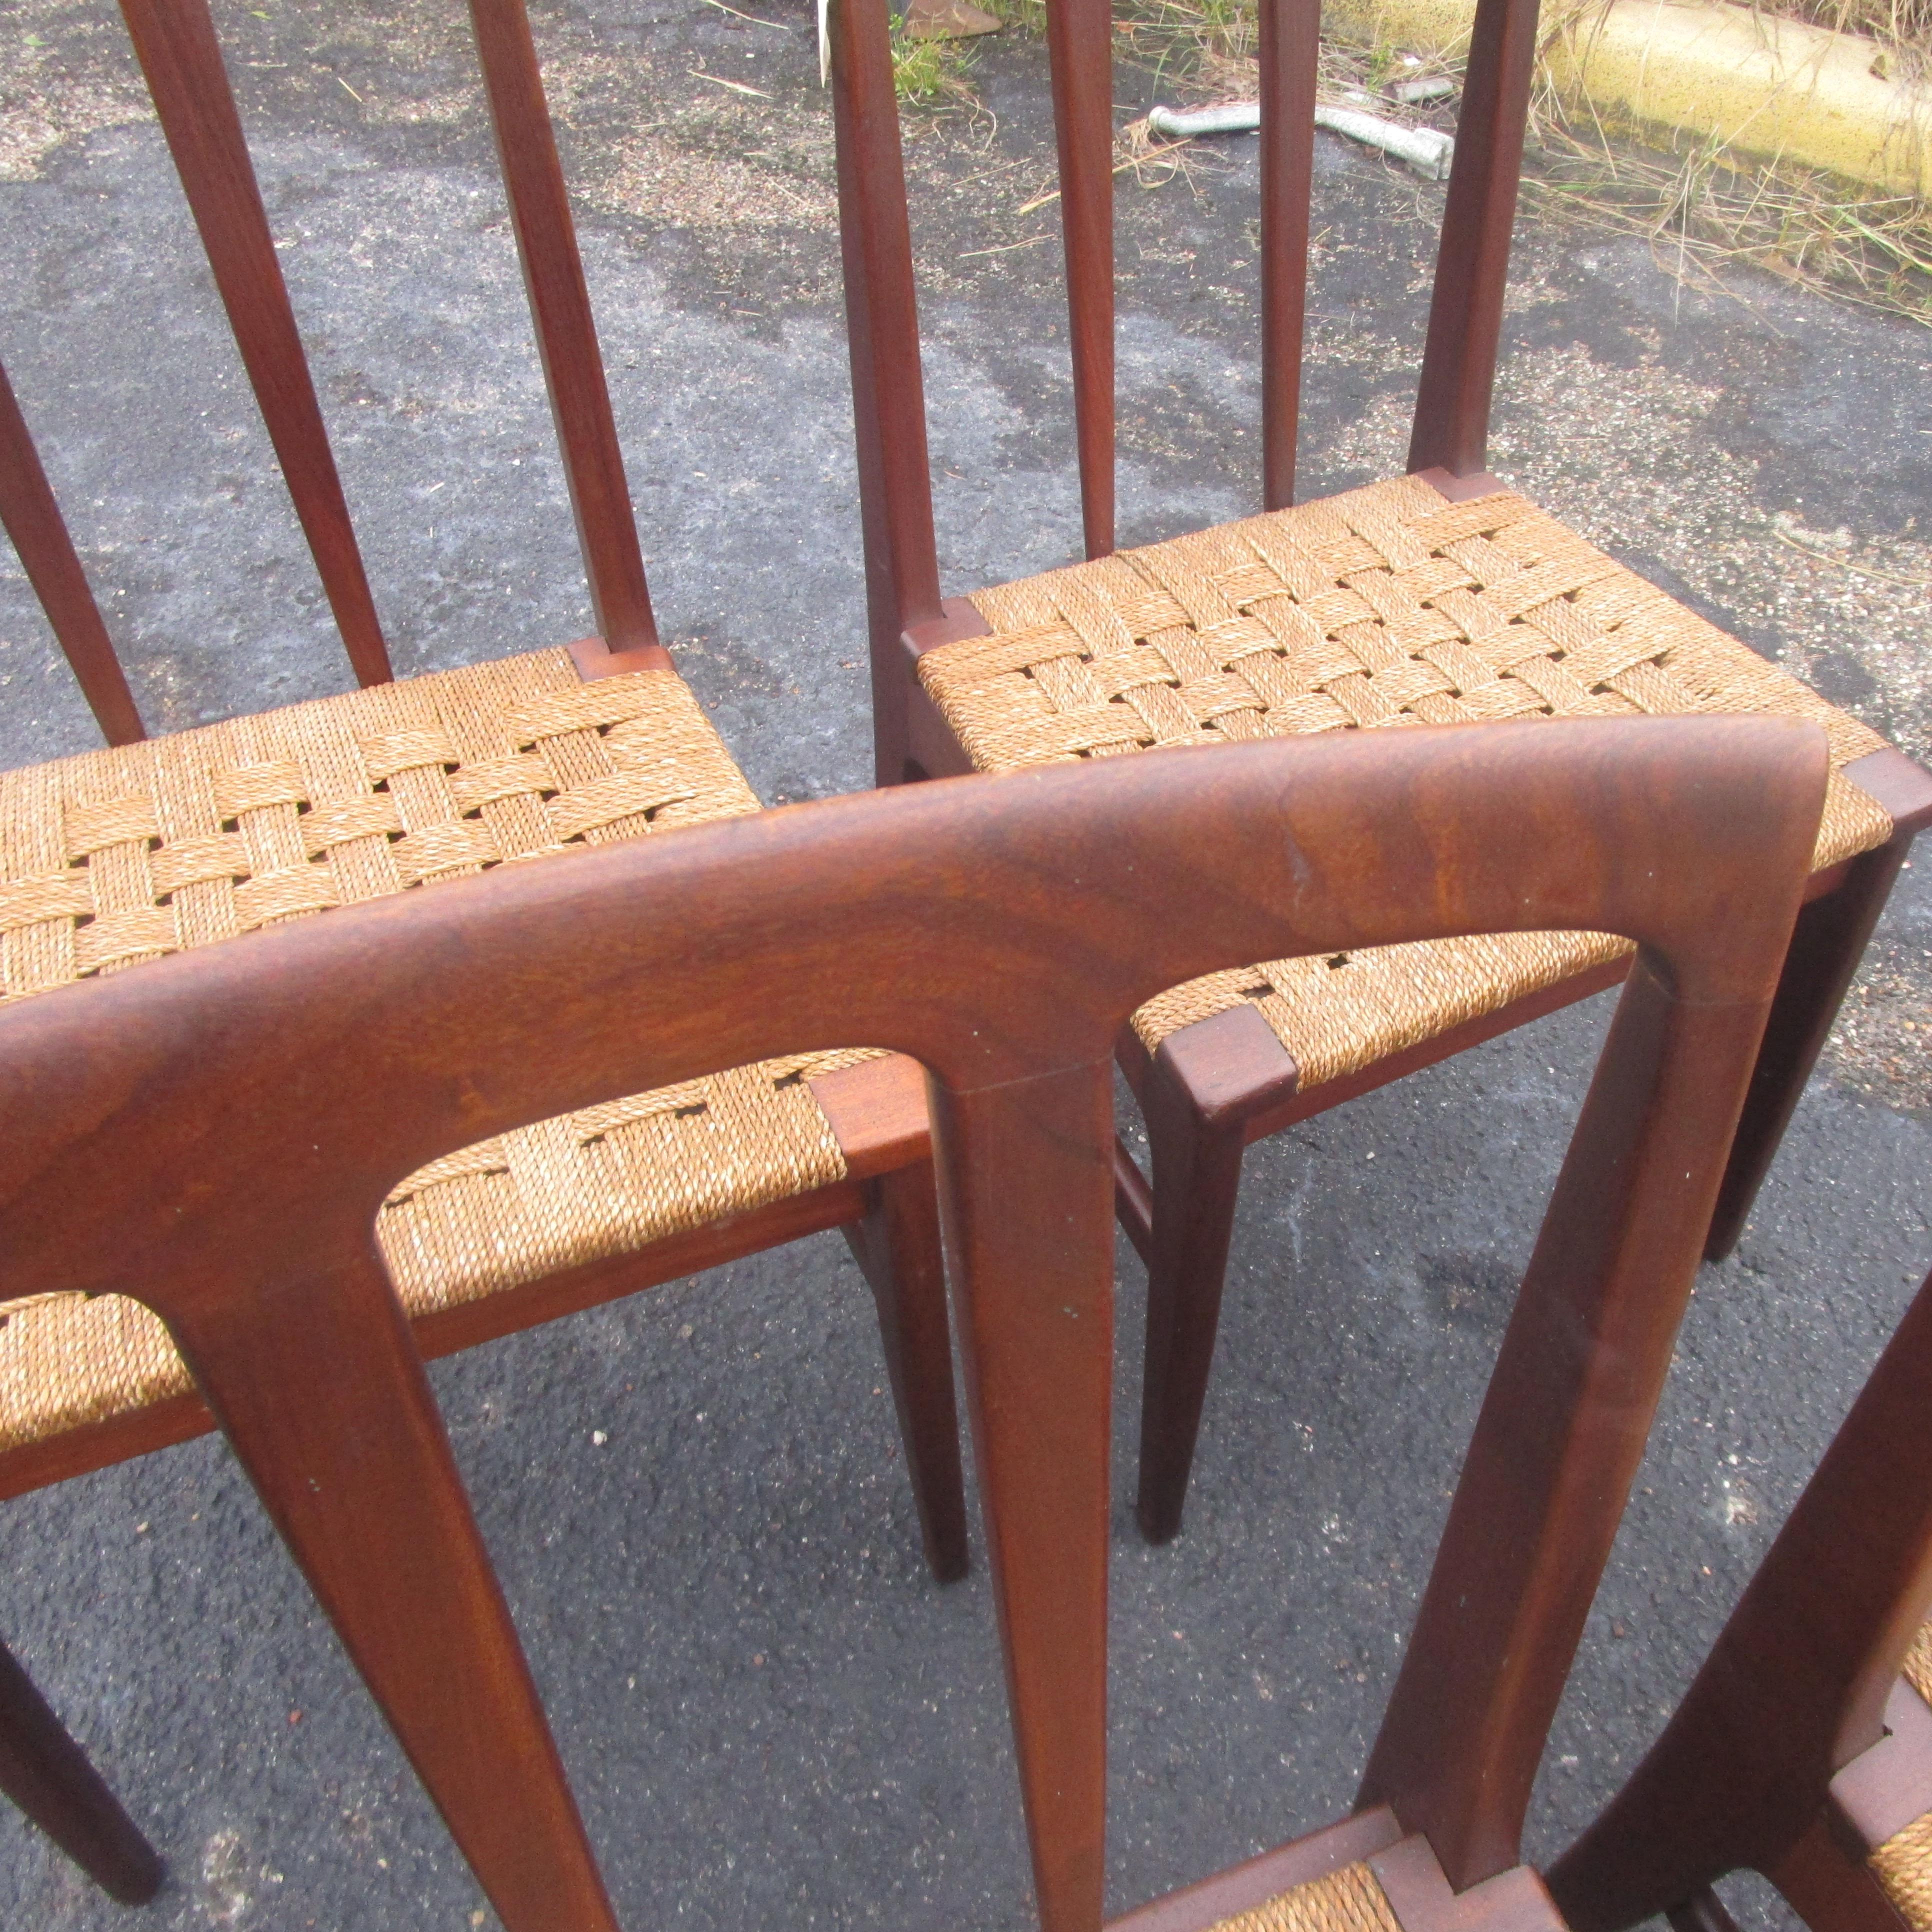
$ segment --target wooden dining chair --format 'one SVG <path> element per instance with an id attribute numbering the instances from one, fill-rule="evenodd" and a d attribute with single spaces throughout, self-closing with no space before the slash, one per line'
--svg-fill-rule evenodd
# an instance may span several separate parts
<path id="1" fill-rule="evenodd" d="M 1762 1873 L 1816 1932 L 1924 1932 L 1932 1925 L 1932 1469 L 1925 1455 L 1925 1418 L 1932 1412 L 1932 1276 L 1928 1279 L 1663 1734 L 1609 1807 L 1550 1870 L 1550 1885 L 1576 1932 L 1612 1932 L 1663 1911 L 1679 1932 L 1733 1932 L 1712 1881 L 1738 1869 Z"/>
<path id="2" fill-rule="evenodd" d="M 658 640 L 566 189 L 522 0 L 476 0 L 471 13 L 598 634 L 498 662 L 392 682 L 388 656 L 206 0 L 125 0 L 123 12 L 232 329 L 360 691 L 149 739 L 14 392 L 0 370 L 0 518 L 112 748 L 0 774 L 0 1008 L 277 923 L 578 845 L 628 839 L 756 809 L 757 800 Z M 928 1563 L 942 1580 L 966 1569 L 965 1520 L 928 1135 L 916 1068 L 853 1043 L 734 1069 L 476 1141 L 397 1182 L 382 1211 L 382 1239 L 423 1351 L 439 1354 L 814 1232 L 842 1228 L 874 1292 Z M 0 1496 L 10 1496 L 207 1431 L 213 1421 L 162 1326 L 129 1300 L 26 1298 L 10 1269 L 0 1280 Z M 30 1763 L 45 1706 L 10 1698 L 0 1672 L 0 1786 L 33 1811 Z M 110 1886 L 150 1882 L 149 1862 L 83 1858 Z M 658 997 L 642 983 L 624 1001 L 632 1012 Z"/>
<path id="3" fill-rule="evenodd" d="M 1520 1829 L 1545 1738 L 1643 1450 L 1802 896 L 1826 788 L 1822 734 L 1785 721 L 1682 718 L 1509 724 L 1489 730 L 1324 734 L 1282 755 L 1276 790 L 1252 824 L 1119 820 L 1124 896 L 1102 902 L 1096 940 L 1040 954 L 1063 984 L 1070 1030 L 1095 1055 L 1126 1004 L 1220 958 L 1324 956 L 1334 950 L 1532 930 L 1613 932 L 1639 948 L 1499 1351 L 1400 1670 L 1349 1817 L 1114 1922 L 1136 1932 L 1471 1932 L 1558 1925 L 1539 1881 L 1520 1862 Z M 956 1308 L 1044 1932 L 1100 1932 L 1105 1864 L 1112 1210 L 1109 1070 L 1097 1063 L 1053 1090 L 1038 1079 L 935 1103 L 940 1144 L 962 1118 L 982 1138 L 944 1165 L 941 1196 L 956 1237 Z M 1263 768 L 1262 746 L 1034 776 L 1075 801 L 1086 786 L 1126 798 L 1135 766 Z M 1132 976 L 1108 976 L 1096 949 L 1138 919 L 1144 931 Z M 1766 753 L 1803 742 L 1809 754 L 1774 772 Z M 1146 932 L 1149 893 L 1178 910 Z"/>
<path id="4" fill-rule="evenodd" d="M 1259 0 L 1262 515 L 1114 554 L 1112 27 L 1107 0 L 1048 0 L 1047 12 L 1086 563 L 956 598 L 943 597 L 937 559 L 908 218 L 891 78 L 886 0 L 838 0 L 833 51 L 844 269 L 867 563 L 878 782 L 1304 733 L 1548 716 L 1767 711 L 1817 720 L 1832 738 L 1834 775 L 1804 915 L 1706 1244 L 1714 1259 L 1732 1249 L 1916 831 L 1932 816 L 1932 779 L 1867 728 L 1610 558 L 1484 471 L 1486 440 L 1536 32 L 1538 0 L 1478 0 L 1406 475 L 1294 508 L 1318 19 L 1316 0 Z M 1618 981 L 1631 956 L 1619 940 L 1570 933 L 1354 950 L 1246 965 L 1162 992 L 1122 1032 L 1120 1062 L 1147 1124 L 1152 1174 L 1119 1150 L 1119 1214 L 1150 1274 L 1138 1516 L 1156 1542 L 1178 1532 L 1207 1386 L 1244 1148 L 1308 1117 Z M 1150 926 L 1172 916 L 1150 898 Z"/>
<path id="5" fill-rule="evenodd" d="M 1042 1906 L 1051 1932 L 1098 1926 L 1104 1745 L 1113 1036 L 1153 992 L 1245 955 L 1538 926 L 1617 929 L 1642 945 L 1473 1450 L 1439 1576 L 1371 1776 L 1378 1796 L 1432 1834 L 1449 1874 L 1486 1876 L 1528 1775 L 1639 1452 L 1799 892 L 1826 780 L 1822 735 L 1783 720 L 1656 720 L 1408 734 L 1390 756 L 1350 738 L 866 794 L 607 844 L 269 928 L 14 1003 L 0 1014 L 0 1253 L 25 1293 L 136 1300 L 163 1326 L 508 1932 L 606 1932 L 615 1922 L 430 1394 L 384 1210 L 402 1176 L 491 1136 L 861 1034 L 926 1068 L 952 1282 L 967 1327 L 969 1389 Z M 1150 940 L 1142 894 L 1169 892 L 1184 915 Z"/>

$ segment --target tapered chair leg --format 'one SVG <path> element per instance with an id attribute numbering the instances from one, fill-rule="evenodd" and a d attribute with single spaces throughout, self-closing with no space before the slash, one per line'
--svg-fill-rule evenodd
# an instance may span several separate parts
<path id="1" fill-rule="evenodd" d="M 244 1320 L 235 1294 L 164 1312 L 176 1342 L 244 1468 L 508 1932 L 616 1932 L 617 1927 L 494 1570 L 472 1517 L 419 1356 L 374 1252 L 250 1296 Z"/>
<path id="2" fill-rule="evenodd" d="M 1733 1250 L 1910 847 L 1913 836 L 1908 832 L 1852 861 L 1839 889 L 1804 906 L 1799 916 L 1705 1246 L 1706 1259 L 1722 1260 Z"/>
<path id="3" fill-rule="evenodd" d="M 1179 1532 L 1211 1366 L 1239 1188 L 1244 1138 L 1240 1122 L 1216 1121 L 1203 1116 L 1163 1054 L 1155 1055 L 1142 1096 L 1149 1137 L 1152 1180 L 1152 1215 L 1137 1513 L 1144 1535 L 1155 1544 L 1168 1541 Z"/>
<path id="4" fill-rule="evenodd" d="M 125 1904 L 143 1904 L 156 1895 L 166 1876 L 164 1864 L 10 1652 L 0 1646 L 0 1789 L 107 1894 Z"/>
<path id="5" fill-rule="evenodd" d="M 958 1580 L 968 1570 L 966 1510 L 950 1330 L 932 1166 L 928 1161 L 881 1175 L 868 1184 L 868 1208 L 863 1222 L 845 1228 L 848 1240 L 873 1294 L 902 1440 L 929 1568 L 940 1582 Z"/>
<path id="6" fill-rule="evenodd" d="M 1104 1902 L 1110 1405 L 1112 1383 L 1112 1066 L 1105 1061 L 959 1095 L 934 1092 L 932 1124 L 944 1160 L 946 1241 L 982 1504 L 1042 1932 L 1100 1932 Z"/>

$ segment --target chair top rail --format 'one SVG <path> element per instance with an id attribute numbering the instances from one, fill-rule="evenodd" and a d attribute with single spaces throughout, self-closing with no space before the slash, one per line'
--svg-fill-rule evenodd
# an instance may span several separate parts
<path id="1" fill-rule="evenodd" d="M 207 0 L 122 0 L 122 10 L 266 428 L 344 646 L 358 681 L 366 686 L 392 677 L 389 658 Z"/>
<path id="2" fill-rule="evenodd" d="M 864 1042 L 908 1052 L 960 1091 L 1106 1056 L 1118 1025 L 1154 992 L 1238 962 L 1474 932 L 1566 928 L 1621 932 L 1654 951 L 1682 1001 L 1724 1004 L 1766 997 L 1809 857 L 1825 772 L 1822 734 L 1784 719 L 1670 718 L 1412 729 L 1053 768 L 789 808 L 492 874 L 302 920 L 41 995 L 0 1011 L 1 1234 L 12 1293 L 168 1282 L 284 1238 L 281 1216 L 314 1225 L 326 1195 L 370 1222 L 392 1182 L 429 1159 L 521 1123 L 776 1054 Z M 646 1021 L 618 990 L 652 986 Z M 1149 929 L 1149 898 L 1174 910 Z"/>

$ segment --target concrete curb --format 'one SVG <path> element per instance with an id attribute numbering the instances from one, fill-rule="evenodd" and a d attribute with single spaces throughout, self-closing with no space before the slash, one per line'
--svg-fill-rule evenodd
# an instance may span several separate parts
<path id="1" fill-rule="evenodd" d="M 1722 0 L 1610 0 L 1606 6 L 1582 9 L 1546 38 L 1544 58 L 1550 78 L 1567 97 L 1583 98 L 1606 121 L 1672 136 L 1719 140 L 1754 159 L 1784 160 L 1932 202 L 1932 89 L 1880 77 L 1882 50 L 1873 41 L 1760 14 Z M 1468 41 L 1474 0 L 1334 0 L 1328 17 L 1353 32 L 1426 54 L 1461 54 Z"/>

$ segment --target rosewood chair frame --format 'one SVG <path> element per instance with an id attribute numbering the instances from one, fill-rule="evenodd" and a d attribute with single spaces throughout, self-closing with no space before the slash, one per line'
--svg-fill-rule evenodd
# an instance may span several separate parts
<path id="1" fill-rule="evenodd" d="M 1281 788 L 1255 823 L 1216 828 L 1228 844 L 1175 837 L 1122 812 L 1114 836 L 1132 860 L 1135 902 L 1172 890 L 1177 917 L 1141 934 L 1142 987 L 1266 937 L 1294 954 L 1468 932 L 1582 928 L 1624 932 L 1641 946 L 1555 1191 L 1478 1419 L 1431 1577 L 1351 1819 L 1116 1922 L 1141 1932 L 1194 1932 L 1340 1865 L 1371 1857 L 1406 1932 L 1480 1923 L 1550 1926 L 1553 1915 L 1520 1857 L 1520 1827 L 1546 1733 L 1639 1462 L 1801 896 L 1820 794 L 1817 766 L 1774 787 L 1720 772 L 1736 721 L 1671 719 L 1402 732 L 1384 746 L 1348 734 L 1304 740 L 1280 763 Z M 941 1170 L 960 1331 L 1044 1932 L 1098 1932 L 1104 1868 L 1112 1133 L 1107 1069 L 1096 1064 L 1073 1078 L 934 1098 L 941 1145 L 962 1122 L 982 1136 Z M 1084 779 L 1124 798 L 1137 759 L 1114 759 L 1084 773 L 1045 766 L 1023 776 L 1076 801 Z M 1054 964 L 1084 1004 L 1094 969 L 1090 948 L 1073 941 Z M 1082 1032 L 1094 1046 L 1126 1012 L 1111 986 Z M 1198 770 L 1265 756 L 1254 743 L 1195 758 Z M 1049 1246 L 1010 1203 L 1053 1208 Z M 1764 844 L 1754 850 L 1750 814 L 1762 804 Z M 1214 889 L 1205 895 L 1182 876 L 1192 864 Z M 1250 899 L 1227 908 L 1222 882 Z"/>
<path id="2" fill-rule="evenodd" d="M 1932 1606 L 1932 1479 L 1924 1459 L 1924 1418 L 1932 1410 L 1932 1277 L 1927 1280 L 1665 1730 L 1612 1803 L 1550 1870 L 1549 1883 L 1576 1932 L 1613 1932 L 1661 1911 L 1683 1932 L 1724 1932 L 1731 1921 L 1710 1888 L 1716 1878 L 1743 1868 L 1762 1873 L 1819 1932 L 1910 1932 L 1868 1858 L 1932 1808 L 1932 1708 L 1900 1672 Z"/>
<path id="3" fill-rule="evenodd" d="M 439 1355 L 818 1232 L 842 1229 L 873 1293 L 928 1562 L 942 1581 L 963 1575 L 968 1560 L 963 1484 L 927 1123 L 918 1069 L 890 1056 L 824 1076 L 810 1084 L 845 1158 L 844 1178 L 692 1232 L 425 1317 L 416 1330 L 424 1354 Z M 122 11 L 260 409 L 352 667 L 364 686 L 391 678 L 388 653 L 206 0 L 122 0 Z M 470 10 L 598 634 L 569 646 L 583 679 L 674 668 L 655 625 L 598 343 L 534 46 L 522 0 L 472 0 Z M 136 705 L 13 388 L 0 368 L 0 518 L 107 742 L 126 746 L 146 735 Z M 117 1897 L 151 1893 L 159 1869 L 130 1822 L 112 1823 L 72 1741 L 50 1741 L 50 1713 L 22 1672 L 0 1665 L 0 1788 L 44 1824 L 63 1815 L 49 1791 L 72 1786 L 72 1810 L 94 1827 L 50 1829 Z M 9 1496 L 209 1431 L 215 1423 L 200 1396 L 189 1394 L 0 1455 L 0 1497 Z"/>
<path id="4" fill-rule="evenodd" d="M 1124 1144 L 1117 1150 L 1118 1215 L 1150 1271 L 1138 1517 L 1154 1541 L 1178 1532 L 1208 1378 L 1245 1148 L 1298 1122 L 1618 982 L 1628 958 L 1577 974 L 1345 1076 L 1302 1090 L 1298 1064 L 1256 1010 L 1244 1006 L 1173 1032 L 1153 1054 L 1130 1028 L 1120 1040 L 1120 1065 L 1142 1109 L 1150 1145 L 1150 1180 Z M 990 629 L 968 599 L 942 596 L 934 532 L 910 230 L 884 0 L 837 0 L 832 52 L 845 280 L 867 572 L 878 783 L 884 785 L 965 771 L 970 761 L 917 676 L 922 655 Z M 1500 488 L 1485 471 L 1486 440 L 1537 30 L 1538 0 L 1478 0 L 1407 465 L 1452 502 Z M 1848 765 L 1844 773 L 1892 814 L 1888 842 L 1814 878 L 1707 1234 L 1706 1256 L 1721 1259 L 1734 1246 L 1916 831 L 1932 819 L 1932 776 L 1890 748 Z M 1089 559 L 1114 549 L 1114 393 L 1111 21 L 1108 0 L 1051 0 L 1048 9 L 1083 527 Z M 1318 0 L 1259 0 L 1262 508 L 1294 503 L 1318 28 Z"/>
<path id="5" fill-rule="evenodd" d="M 1099 1927 L 1103 1820 L 1114 1034 L 1150 994 L 1262 946 L 1280 952 L 1528 925 L 1622 929 L 1643 946 L 1513 1324 L 1366 1792 L 1430 1837 L 1452 1884 L 1472 1884 L 1501 1863 L 1638 1456 L 1798 896 L 1825 784 L 1822 736 L 1788 721 L 1676 719 L 1408 733 L 1391 752 L 1348 739 L 1131 760 L 792 807 L 372 901 L 20 1002 L 0 1017 L 0 1247 L 25 1291 L 133 1293 L 161 1316 L 275 1523 L 509 1932 L 615 1924 L 373 1228 L 397 1174 L 516 1124 L 860 1032 L 926 1067 L 1036 1881 L 1047 1932 Z M 1150 940 L 1141 911 L 1150 884 L 1184 912 Z M 1691 836 L 1720 862 L 1687 877 Z"/>

